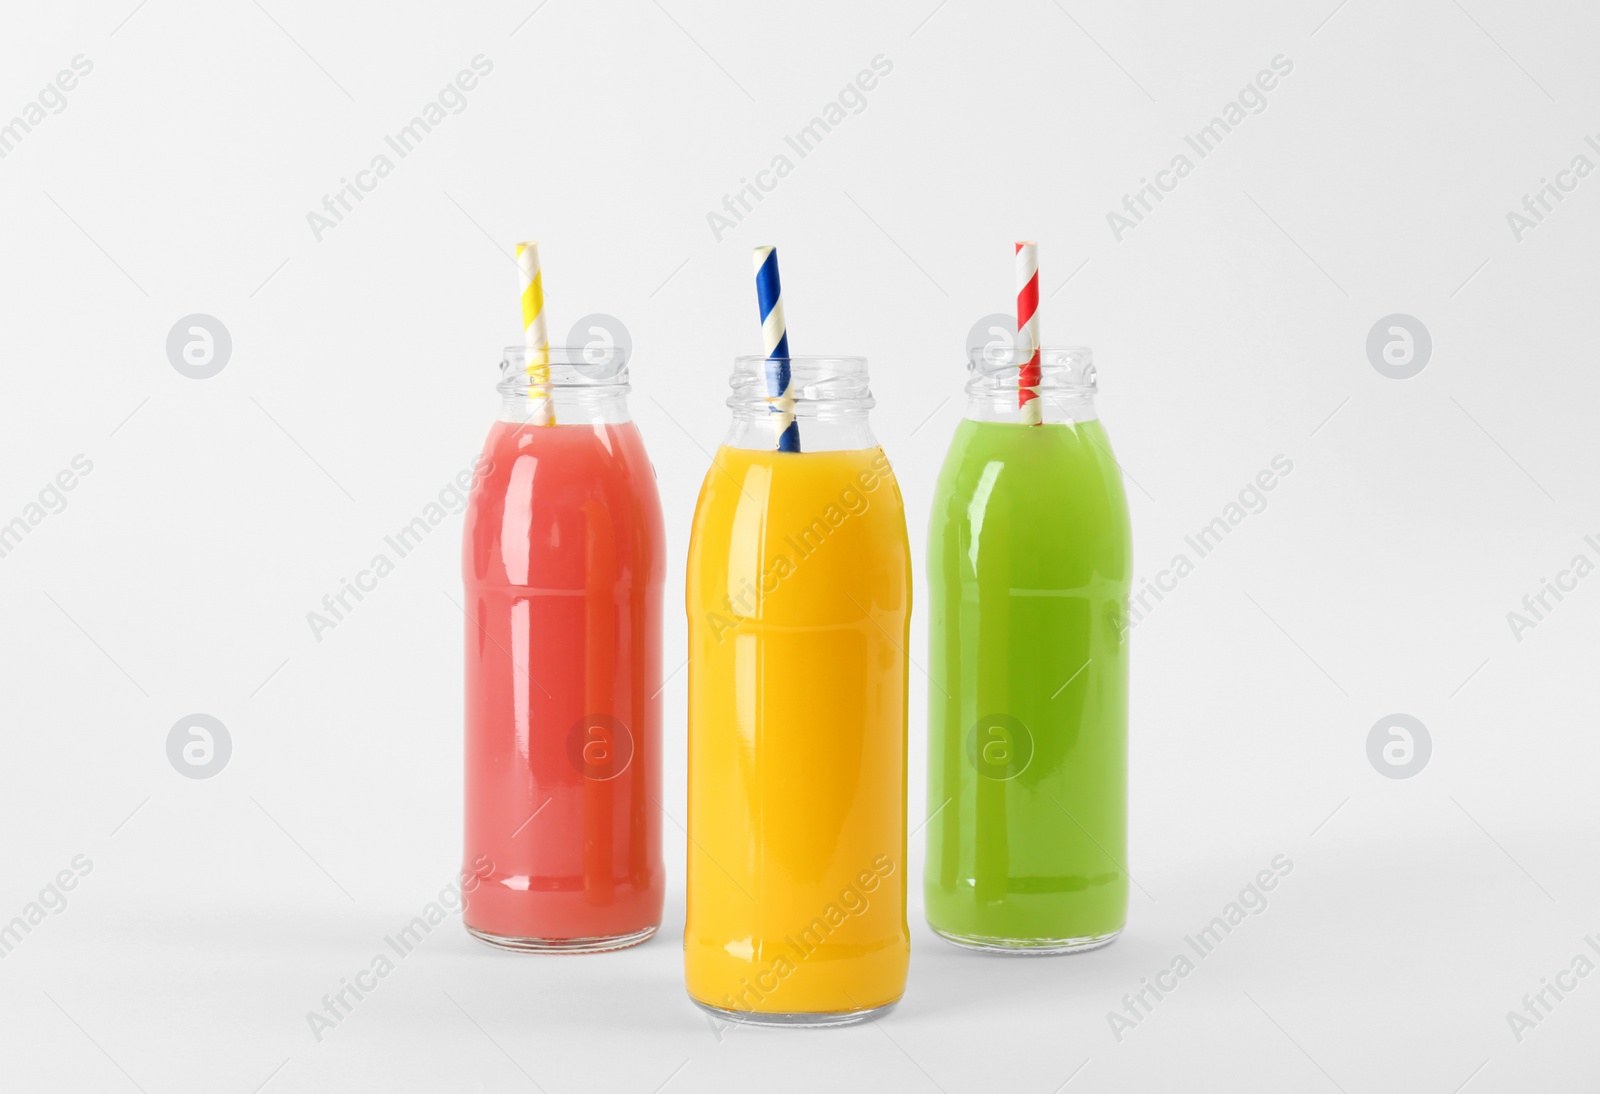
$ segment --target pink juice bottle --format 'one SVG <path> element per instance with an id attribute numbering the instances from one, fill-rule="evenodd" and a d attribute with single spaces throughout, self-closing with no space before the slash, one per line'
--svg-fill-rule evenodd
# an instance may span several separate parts
<path id="1" fill-rule="evenodd" d="M 651 937 L 660 923 L 664 897 L 660 810 L 661 780 L 662 602 L 665 572 L 663 523 L 653 468 L 627 409 L 626 359 L 618 348 L 599 366 L 577 349 L 550 348 L 550 384 L 531 388 L 525 370 L 529 350 L 507 349 L 500 382 L 501 410 L 490 430 L 465 518 L 463 570 L 466 597 L 465 870 L 483 878 L 465 898 L 464 922 L 473 935 L 497 946 L 526 951 L 594 952 L 633 945 Z"/>

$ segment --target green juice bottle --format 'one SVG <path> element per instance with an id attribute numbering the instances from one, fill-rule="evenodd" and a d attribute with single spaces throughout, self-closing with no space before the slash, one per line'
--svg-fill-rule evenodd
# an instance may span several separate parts
<path id="1" fill-rule="evenodd" d="M 992 349 L 973 351 L 967 415 L 958 428 L 937 483 L 929 534 L 929 777 L 925 903 L 929 926 L 950 942 L 987 950 L 1043 954 L 1082 951 L 1111 942 L 1125 924 L 1129 881 L 1126 869 L 1128 599 L 1131 577 L 1131 535 L 1120 472 L 1094 408 L 1095 375 L 1086 349 L 1044 349 L 1038 390 L 1043 422 L 1023 425 L 1018 409 L 1018 369 L 1013 350 L 997 356 Z"/>

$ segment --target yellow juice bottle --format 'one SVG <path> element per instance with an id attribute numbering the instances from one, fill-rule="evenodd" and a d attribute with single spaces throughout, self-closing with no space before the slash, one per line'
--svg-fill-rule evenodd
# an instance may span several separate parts
<path id="1" fill-rule="evenodd" d="M 871 401 L 862 359 L 791 359 L 801 451 L 774 451 L 774 431 L 759 384 L 764 358 L 742 359 L 734 378 L 735 427 L 705 477 L 692 528 L 687 577 L 689 636 L 689 825 L 685 958 L 687 988 L 694 1002 L 728 1020 L 787 1025 L 840 1025 L 874 1016 L 901 998 L 910 955 L 906 915 L 906 714 L 910 563 L 902 500 L 887 459 L 866 426 Z"/>

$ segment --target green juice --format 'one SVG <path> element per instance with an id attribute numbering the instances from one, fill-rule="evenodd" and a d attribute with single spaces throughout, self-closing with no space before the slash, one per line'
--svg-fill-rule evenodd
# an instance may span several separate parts
<path id="1" fill-rule="evenodd" d="M 929 537 L 929 778 L 925 901 L 929 926 L 953 942 L 1006 950 L 1060 952 L 1106 944 L 1121 930 L 1126 918 L 1127 601 L 1131 577 L 1131 535 L 1120 473 L 1099 420 L 1038 425 L 966 419 L 957 431 L 936 487 Z"/>

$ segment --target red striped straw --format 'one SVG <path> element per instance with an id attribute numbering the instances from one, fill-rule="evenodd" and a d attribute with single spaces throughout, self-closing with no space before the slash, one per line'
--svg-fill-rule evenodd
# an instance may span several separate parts
<path id="1" fill-rule="evenodd" d="M 1038 309 L 1039 290 L 1038 281 L 1037 244 L 1033 242 L 1016 242 L 1015 247 L 1015 270 L 1017 290 L 1016 314 L 1019 351 L 1029 354 L 1019 371 L 1019 406 L 1021 423 L 1029 425 L 1042 425 L 1042 411 L 1037 390 L 1041 380 L 1041 363 Z"/>

